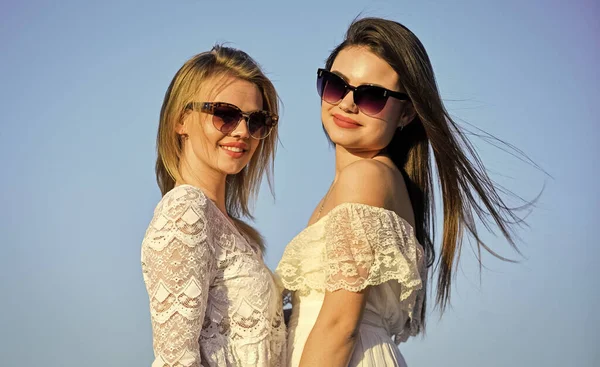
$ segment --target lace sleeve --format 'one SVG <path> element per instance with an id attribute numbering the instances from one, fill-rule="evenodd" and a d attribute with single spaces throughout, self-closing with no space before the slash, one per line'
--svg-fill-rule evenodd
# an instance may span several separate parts
<path id="1" fill-rule="evenodd" d="M 189 188 L 179 187 L 166 194 L 155 212 L 142 244 L 142 266 L 144 279 L 149 296 L 153 336 L 153 345 L 155 356 L 153 367 L 190 366 L 201 366 L 201 361 L 199 346 L 199 338 L 206 308 L 209 285 L 213 277 L 214 269 L 214 255 L 207 240 L 205 211 L 207 199 Z"/>
<path id="2" fill-rule="evenodd" d="M 325 288 L 330 291 L 341 289 L 357 292 L 367 287 L 384 283 L 390 280 L 397 280 L 402 286 L 401 302 L 423 287 L 421 276 L 423 260 L 422 248 L 415 239 L 412 228 L 394 212 L 380 208 L 361 204 L 346 203 L 338 206 L 329 213 L 325 226 L 326 260 Z"/>

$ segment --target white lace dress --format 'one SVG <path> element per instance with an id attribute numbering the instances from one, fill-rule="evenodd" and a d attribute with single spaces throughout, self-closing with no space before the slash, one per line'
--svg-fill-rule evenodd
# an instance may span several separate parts
<path id="1" fill-rule="evenodd" d="M 288 329 L 288 366 L 298 366 L 304 346 L 320 311 L 326 290 L 331 291 L 342 289 L 357 292 L 371 286 L 359 331 L 349 366 L 407 366 L 396 344 L 418 333 L 421 327 L 420 320 L 425 295 L 426 271 L 422 247 L 416 239 L 411 226 L 394 212 L 384 209 L 361 204 L 346 203 L 335 207 L 328 214 L 296 236 L 288 245 L 276 270 L 281 286 L 292 293 L 292 313 Z"/>
<path id="2" fill-rule="evenodd" d="M 281 296 L 272 274 L 263 262 L 262 255 L 254 243 L 249 242 L 206 196 L 200 189 L 187 185 L 180 185 L 166 194 L 155 209 L 154 216 L 142 243 L 142 263 L 143 275 L 149 296 L 155 358 L 152 367 L 245 366 L 283 366 L 285 362 L 285 326 L 283 322 Z"/>

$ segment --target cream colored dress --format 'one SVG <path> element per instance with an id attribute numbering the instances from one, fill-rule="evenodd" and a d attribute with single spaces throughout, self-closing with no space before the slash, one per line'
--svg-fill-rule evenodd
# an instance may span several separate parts
<path id="1" fill-rule="evenodd" d="M 142 265 L 144 280 L 149 294 L 155 359 L 151 367 L 248 366 L 283 366 L 285 362 L 285 326 L 283 322 L 280 290 L 275 283 L 273 275 L 263 262 L 262 255 L 256 244 L 245 238 L 200 189 L 187 185 L 181 185 L 166 194 L 155 209 L 154 216 L 142 243 Z"/>
<path id="2" fill-rule="evenodd" d="M 356 292 L 371 287 L 349 366 L 407 366 L 397 345 L 418 333 L 421 328 L 420 320 L 425 296 L 426 272 L 422 247 L 416 240 L 412 227 L 394 212 L 380 208 L 361 204 L 345 203 L 334 208 L 328 214 L 296 236 L 288 245 L 276 270 L 281 286 L 292 293 L 293 310 L 288 328 L 288 366 L 298 366 L 304 346 L 316 320 L 323 302 L 325 291 L 335 291 L 341 289 Z"/>

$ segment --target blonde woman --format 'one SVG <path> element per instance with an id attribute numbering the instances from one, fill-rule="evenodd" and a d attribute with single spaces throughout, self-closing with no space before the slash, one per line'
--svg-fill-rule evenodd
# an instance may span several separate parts
<path id="1" fill-rule="evenodd" d="M 258 232 L 238 218 L 242 216 L 250 217 L 249 202 L 255 198 L 264 173 L 270 174 L 277 140 L 278 98 L 274 87 L 251 57 L 239 50 L 216 45 L 210 52 L 201 53 L 187 61 L 175 75 L 166 93 L 161 111 L 157 142 L 158 156 L 156 166 L 157 181 L 163 196 L 156 208 L 142 245 L 142 264 L 144 280 L 149 294 L 155 358 L 153 366 L 281 366 L 285 357 L 285 326 L 282 319 L 281 298 L 270 271 L 263 262 L 263 242 Z"/>

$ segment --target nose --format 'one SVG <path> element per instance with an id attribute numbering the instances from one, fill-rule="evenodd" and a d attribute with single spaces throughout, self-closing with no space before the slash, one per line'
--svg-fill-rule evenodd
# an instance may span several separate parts
<path id="1" fill-rule="evenodd" d="M 354 101 L 354 91 L 352 90 L 347 90 L 347 92 L 340 103 L 338 105 L 339 108 L 346 112 L 353 113 L 357 113 L 358 109 Z"/>
<path id="2" fill-rule="evenodd" d="M 244 116 L 243 116 L 235 129 L 231 132 L 230 136 L 245 139 L 249 139 L 250 137 L 248 125 L 248 117 Z"/>

